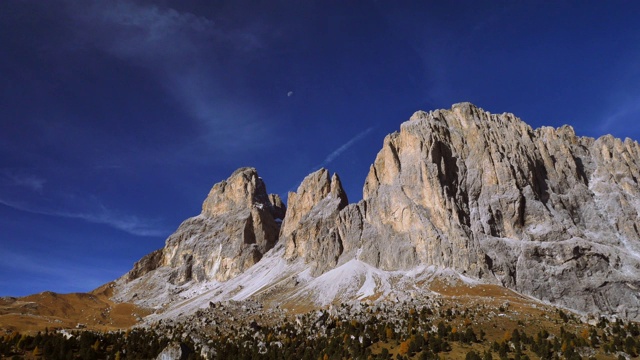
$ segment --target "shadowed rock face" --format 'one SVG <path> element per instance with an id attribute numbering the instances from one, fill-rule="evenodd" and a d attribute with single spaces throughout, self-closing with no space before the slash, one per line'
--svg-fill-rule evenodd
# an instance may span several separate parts
<path id="1" fill-rule="evenodd" d="M 144 275 L 158 268 L 162 263 L 163 249 L 158 249 L 146 255 L 134 264 L 133 269 L 129 271 L 126 275 L 127 280 L 131 281 Z"/>
<path id="2" fill-rule="evenodd" d="M 263 254 L 274 247 L 278 239 L 280 225 L 274 220 L 283 218 L 285 210 L 283 203 L 277 195 L 268 195 L 264 183 L 254 168 L 241 168 L 233 173 L 227 180 L 214 185 L 204 202 L 201 215 L 186 220 L 180 226 L 166 241 L 165 247 L 141 259 L 128 274 L 128 278 L 132 280 L 160 267 L 170 268 L 168 281 L 174 284 L 181 284 L 192 280 L 201 281 L 213 279 L 224 281 L 244 271 L 260 260 Z"/>
<path id="3" fill-rule="evenodd" d="M 322 169 L 307 176 L 296 192 L 289 193 L 288 210 L 276 195 L 267 195 L 265 186 L 253 168 L 239 169 L 227 180 L 215 185 L 204 203 L 202 214 L 186 221 L 168 239 L 164 248 L 141 259 L 127 277 L 129 281 L 141 277 L 166 276 L 172 284 L 211 279 L 223 281 L 233 278 L 258 262 L 269 249 L 289 262 L 300 262 L 307 265 L 312 276 L 320 275 L 355 258 L 383 270 L 407 270 L 430 265 L 453 269 L 462 274 L 490 283 L 497 283 L 548 302 L 587 312 L 615 313 L 640 321 L 640 185 L 640 147 L 637 142 L 605 136 L 597 139 L 576 136 L 571 127 L 533 129 L 512 114 L 491 114 L 468 103 L 460 103 L 448 110 L 418 111 L 394 133 L 386 137 L 365 181 L 362 201 L 349 205 L 338 176 Z M 274 219 L 284 219 L 281 229 Z M 283 279 L 274 278 L 273 285 Z"/>

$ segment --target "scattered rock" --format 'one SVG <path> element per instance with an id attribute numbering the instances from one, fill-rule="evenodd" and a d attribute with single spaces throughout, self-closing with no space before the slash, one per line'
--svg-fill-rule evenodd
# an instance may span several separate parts
<path id="1" fill-rule="evenodd" d="M 168 345 L 156 358 L 156 360 L 184 360 L 188 359 L 191 352 L 189 348 L 185 344 L 181 343 L 173 342 Z"/>

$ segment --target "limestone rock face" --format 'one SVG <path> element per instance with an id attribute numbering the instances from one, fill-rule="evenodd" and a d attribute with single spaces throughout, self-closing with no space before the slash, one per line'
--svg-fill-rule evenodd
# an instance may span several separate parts
<path id="1" fill-rule="evenodd" d="M 269 194 L 269 202 L 270 202 L 272 206 L 272 210 L 271 212 L 272 216 L 276 219 L 282 220 L 285 218 L 286 212 L 286 207 L 279 195 L 275 194 Z"/>
<path id="2" fill-rule="evenodd" d="M 128 274 L 130 281 L 160 267 L 168 268 L 170 276 L 167 280 L 174 284 L 181 284 L 192 280 L 201 281 L 213 279 L 225 281 L 244 271 L 260 260 L 263 254 L 274 247 L 278 239 L 280 225 L 275 221 L 283 217 L 285 210 L 283 203 L 277 195 L 268 195 L 263 181 L 254 168 L 241 168 L 233 173 L 227 180 L 214 185 L 203 204 L 202 213 L 198 216 L 185 220 L 167 240 L 164 248 L 141 259 Z"/>
<path id="3" fill-rule="evenodd" d="M 579 310 L 620 313 L 638 319 L 640 306 L 640 189 L 639 185 L 640 147 L 637 142 L 605 136 L 597 140 L 576 136 L 571 127 L 533 129 L 511 114 L 493 115 L 468 103 L 455 104 L 452 109 L 415 113 L 410 120 L 402 124 L 400 131 L 387 136 L 365 182 L 362 202 L 347 207 L 339 214 L 338 231 L 344 250 L 342 256 L 345 260 L 354 256 L 382 269 L 407 269 L 421 264 L 448 267 L 470 276 L 501 284 L 537 298 Z"/>
<path id="4" fill-rule="evenodd" d="M 185 221 L 167 240 L 164 248 L 142 258 L 120 283 L 119 299 L 132 299 L 136 292 L 168 294 L 190 281 L 227 281 L 244 272 L 245 280 L 260 279 L 255 288 L 270 294 L 286 291 L 288 284 L 301 273 L 315 278 L 345 265 L 346 270 L 386 271 L 417 270 L 430 266 L 451 269 L 480 281 L 502 285 L 544 301 L 581 311 L 615 314 L 640 321 L 640 144 L 628 139 L 578 137 L 570 126 L 533 128 L 511 114 L 492 114 L 466 102 L 446 110 L 418 111 L 395 132 L 386 137 L 365 181 L 362 201 L 350 205 L 338 176 L 322 168 L 306 177 L 296 191 L 288 194 L 288 209 L 277 195 L 269 195 L 254 168 L 242 168 L 211 189 L 200 215 Z M 372 279 L 364 290 L 379 285 Z M 235 284 L 244 295 L 244 284 Z M 258 263 L 270 249 L 274 250 Z"/>
<path id="5" fill-rule="evenodd" d="M 159 249 L 146 255 L 139 260 L 134 265 L 133 269 L 128 272 L 126 276 L 128 280 L 133 280 L 162 266 L 163 249 Z"/>
<path id="6" fill-rule="evenodd" d="M 336 220 L 339 212 L 349 203 L 339 178 L 335 173 L 331 178 L 327 169 L 320 169 L 306 177 L 295 193 L 291 191 L 288 196 L 288 209 L 281 229 L 280 238 L 285 247 L 285 258 L 289 260 L 300 258 L 311 264 L 314 274 L 323 272 L 334 267 L 339 256 L 342 252 L 342 246 L 336 230 Z"/>

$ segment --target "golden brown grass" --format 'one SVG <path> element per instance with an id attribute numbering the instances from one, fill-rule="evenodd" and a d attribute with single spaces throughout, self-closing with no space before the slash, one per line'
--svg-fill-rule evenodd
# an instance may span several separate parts
<path id="1" fill-rule="evenodd" d="M 5 299 L 0 302 L 0 330 L 18 331 L 22 333 L 34 333 L 46 329 L 73 329 L 82 323 L 87 329 L 105 331 L 129 328 L 137 323 L 139 318 L 150 313 L 131 304 L 114 302 L 110 299 L 111 291 L 109 283 L 89 293 L 81 293 L 59 294 L 51 292 L 45 292 L 18 298 L 14 300 Z"/>

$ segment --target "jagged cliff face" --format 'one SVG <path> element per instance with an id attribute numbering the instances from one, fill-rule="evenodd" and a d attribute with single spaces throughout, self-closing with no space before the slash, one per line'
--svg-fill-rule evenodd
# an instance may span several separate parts
<path id="1" fill-rule="evenodd" d="M 343 251 L 341 242 L 336 227 L 336 222 L 339 212 L 349 203 L 338 176 L 334 174 L 330 179 L 327 169 L 321 169 L 306 177 L 295 193 L 290 192 L 288 196 L 288 208 L 280 236 L 285 248 L 284 257 L 288 260 L 302 259 L 312 267 L 312 273 L 317 275 L 335 267 L 339 256 Z"/>
<path id="2" fill-rule="evenodd" d="M 167 281 L 174 284 L 182 284 L 192 280 L 200 282 L 213 279 L 220 281 L 228 280 L 249 268 L 261 259 L 264 254 L 275 246 L 281 226 L 275 221 L 282 218 L 286 210 L 278 195 L 268 195 L 263 181 L 254 168 L 241 168 L 233 173 L 228 179 L 215 185 L 203 203 L 202 213 L 183 222 L 176 231 L 167 240 L 164 248 L 150 254 L 141 259 L 127 275 L 128 279 L 132 280 L 158 268 L 165 268 L 168 272 Z"/>
<path id="3" fill-rule="evenodd" d="M 638 317 L 639 255 L 640 200 L 639 191 L 640 147 L 629 139 L 623 142 L 608 136 L 596 140 L 576 136 L 571 127 L 533 129 L 511 114 L 492 115 L 468 103 L 454 105 L 452 109 L 415 113 L 409 121 L 402 124 L 400 132 L 387 136 L 366 180 L 362 202 L 341 216 L 344 232 L 352 230 L 343 241 L 363 249 L 361 255 L 369 262 L 382 268 L 399 269 L 427 263 L 448 267 L 490 282 L 493 278 L 506 286 L 547 301 L 586 311 L 601 310 L 627 313 L 633 317 Z M 401 256 L 369 246 L 372 238 L 390 238 L 404 249 Z M 351 224 L 364 230 L 354 235 Z"/>
<path id="4" fill-rule="evenodd" d="M 174 284 L 212 279 L 223 282 L 246 273 L 246 279 L 262 277 L 259 289 L 275 296 L 296 291 L 294 298 L 307 291 L 288 288 L 289 280 L 308 281 L 317 289 L 322 276 L 334 277 L 338 268 L 375 273 L 377 286 L 387 280 L 384 271 L 407 274 L 428 266 L 448 268 L 481 281 L 500 284 L 539 299 L 581 311 L 614 313 L 640 320 L 640 184 L 640 147 L 637 142 L 605 136 L 597 140 L 576 136 L 571 127 L 533 129 L 511 114 L 494 115 L 467 103 L 455 104 L 450 110 L 418 111 L 398 131 L 386 137 L 366 179 L 361 202 L 350 205 L 338 177 L 321 168 L 305 178 L 296 192 L 289 194 L 287 211 L 278 196 L 267 195 L 264 184 L 253 169 L 239 169 L 229 179 L 214 186 L 203 205 L 203 214 L 184 222 L 162 249 L 140 260 L 125 280 L 163 278 Z M 219 286 L 218 297 L 243 298 L 253 294 L 242 285 L 228 283 L 227 287 L 238 286 L 234 291 Z M 272 270 L 259 263 L 265 254 L 280 268 Z M 281 230 L 274 221 L 284 218 Z M 359 292 L 378 291 L 362 287 Z M 307 276 L 296 275 L 303 268 Z"/>

